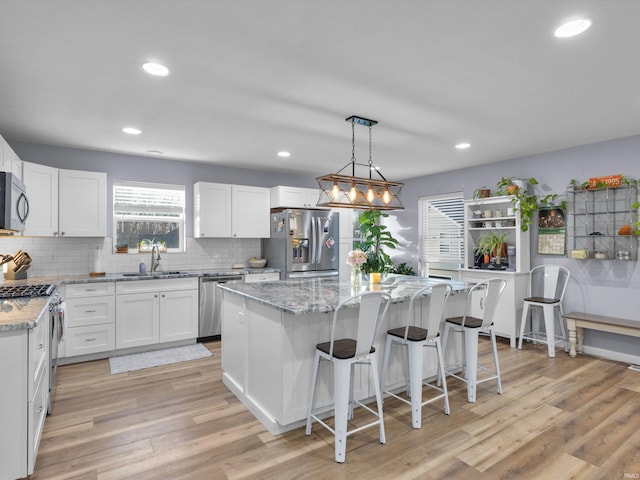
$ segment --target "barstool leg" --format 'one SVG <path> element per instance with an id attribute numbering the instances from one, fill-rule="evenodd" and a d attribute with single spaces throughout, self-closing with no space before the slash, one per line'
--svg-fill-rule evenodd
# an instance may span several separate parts
<path id="1" fill-rule="evenodd" d="M 468 388 L 468 402 L 475 403 L 476 399 L 477 366 L 478 346 L 478 328 L 464 328 L 466 367 L 466 377 Z"/>
<path id="2" fill-rule="evenodd" d="M 542 308 L 544 318 L 548 351 L 548 356 L 551 358 L 555 357 L 555 313 L 554 311 L 555 307 L 551 305 L 544 305 Z"/>
<path id="3" fill-rule="evenodd" d="M 435 343 L 439 366 L 438 370 L 439 372 L 439 377 L 442 387 L 444 396 L 445 414 L 450 415 L 450 409 L 448 397 L 448 393 L 446 380 L 446 376 L 444 368 L 444 359 L 442 349 L 439 338 L 435 338 Z"/>
<path id="4" fill-rule="evenodd" d="M 422 391 L 423 353 L 423 345 L 416 342 L 408 342 L 409 364 L 409 373 L 410 395 L 412 414 L 412 426 L 417 429 L 421 428 Z"/>
<path id="5" fill-rule="evenodd" d="M 307 436 L 311 434 L 311 426 L 312 420 L 311 415 L 314 407 L 315 401 L 318 371 L 319 367 L 320 360 L 320 356 L 316 349 L 313 376 L 312 374 L 311 393 L 309 404 L 305 434 Z"/>
<path id="6" fill-rule="evenodd" d="M 380 383 L 383 394 L 383 400 L 384 398 L 384 393 L 386 390 L 386 380 L 388 372 L 388 366 L 390 359 L 390 353 L 393 340 L 392 341 L 392 336 L 387 334 L 386 344 L 385 349 L 383 360 L 382 373 L 381 371 Z"/>
<path id="7" fill-rule="evenodd" d="M 335 461 L 342 464 L 345 460 L 346 452 L 347 426 L 349 410 L 349 406 L 351 367 L 350 363 L 335 359 L 333 362 L 334 366 L 334 399 L 335 441 Z"/>
<path id="8" fill-rule="evenodd" d="M 497 393 L 502 395 L 501 378 L 498 358 L 496 337 L 493 328 L 491 328 L 490 333 L 492 345 L 494 361 L 495 370 L 497 378 Z"/>
<path id="9" fill-rule="evenodd" d="M 371 362 L 372 374 L 373 379 L 376 398 L 379 422 L 380 441 L 381 445 L 386 443 L 386 438 L 384 424 L 383 414 L 383 410 L 382 393 L 379 381 L 378 373 L 377 360 L 377 356 L 373 354 L 370 361 Z"/>
<path id="10" fill-rule="evenodd" d="M 526 330 L 526 326 L 528 319 L 529 305 L 526 301 L 524 302 L 523 303 L 523 309 L 521 319 L 520 336 L 518 344 L 518 349 L 522 349 L 523 339 Z"/>
<path id="11" fill-rule="evenodd" d="M 450 327 L 449 324 L 445 322 L 444 327 L 441 346 L 443 358 L 446 358 L 447 344 L 449 332 Z M 441 385 L 441 380 L 439 377 L 436 382 L 436 384 L 439 388 Z M 446 374 L 445 365 L 443 362 L 442 366 L 444 373 L 445 378 Z"/>

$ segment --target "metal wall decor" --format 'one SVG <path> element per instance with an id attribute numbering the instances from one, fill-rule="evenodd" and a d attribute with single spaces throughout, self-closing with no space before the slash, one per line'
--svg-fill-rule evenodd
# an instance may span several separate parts
<path id="1" fill-rule="evenodd" d="M 323 176 L 317 178 L 321 191 L 317 206 L 327 207 L 350 208 L 368 210 L 400 210 L 404 208 L 399 198 L 399 194 L 404 184 L 399 182 L 389 182 L 372 163 L 371 148 L 371 129 L 379 122 L 360 117 L 352 116 L 344 119 L 352 124 L 352 152 L 351 161 L 336 173 Z M 355 124 L 369 127 L 369 164 L 357 163 L 355 156 Z M 368 176 L 359 177 L 355 174 L 356 166 L 368 169 Z M 351 175 L 340 173 L 351 166 Z M 373 171 L 379 178 L 374 178 Z"/>

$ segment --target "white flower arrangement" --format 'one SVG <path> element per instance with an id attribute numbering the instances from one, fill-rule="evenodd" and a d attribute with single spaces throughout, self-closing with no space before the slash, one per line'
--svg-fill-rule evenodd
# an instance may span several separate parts
<path id="1" fill-rule="evenodd" d="M 352 266 L 356 266 L 360 267 L 367 262 L 368 258 L 367 254 L 363 251 L 359 249 L 356 249 L 349 252 L 346 261 L 348 265 Z"/>

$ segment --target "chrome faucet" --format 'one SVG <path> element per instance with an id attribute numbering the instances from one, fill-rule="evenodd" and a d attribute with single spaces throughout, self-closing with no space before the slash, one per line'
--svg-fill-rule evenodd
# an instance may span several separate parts
<path id="1" fill-rule="evenodd" d="M 159 265 L 161 258 L 158 249 L 156 245 L 153 245 L 151 252 L 151 265 L 150 272 L 152 273 L 156 271 Z"/>

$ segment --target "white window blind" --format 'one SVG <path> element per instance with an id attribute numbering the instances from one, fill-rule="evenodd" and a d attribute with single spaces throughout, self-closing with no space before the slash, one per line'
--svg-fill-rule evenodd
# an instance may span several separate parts
<path id="1" fill-rule="evenodd" d="M 173 185 L 147 184 L 128 182 L 116 182 L 113 187 L 114 238 L 116 238 L 116 244 L 129 244 L 130 251 L 140 242 L 144 240 L 152 241 L 157 240 L 165 242 L 169 251 L 184 251 L 185 195 L 185 187 Z"/>
<path id="2" fill-rule="evenodd" d="M 428 269 L 433 267 L 445 270 L 449 269 L 454 270 L 462 266 L 464 261 L 464 211 L 463 194 L 460 192 L 419 198 L 419 230 L 420 262 L 422 267 Z"/>

